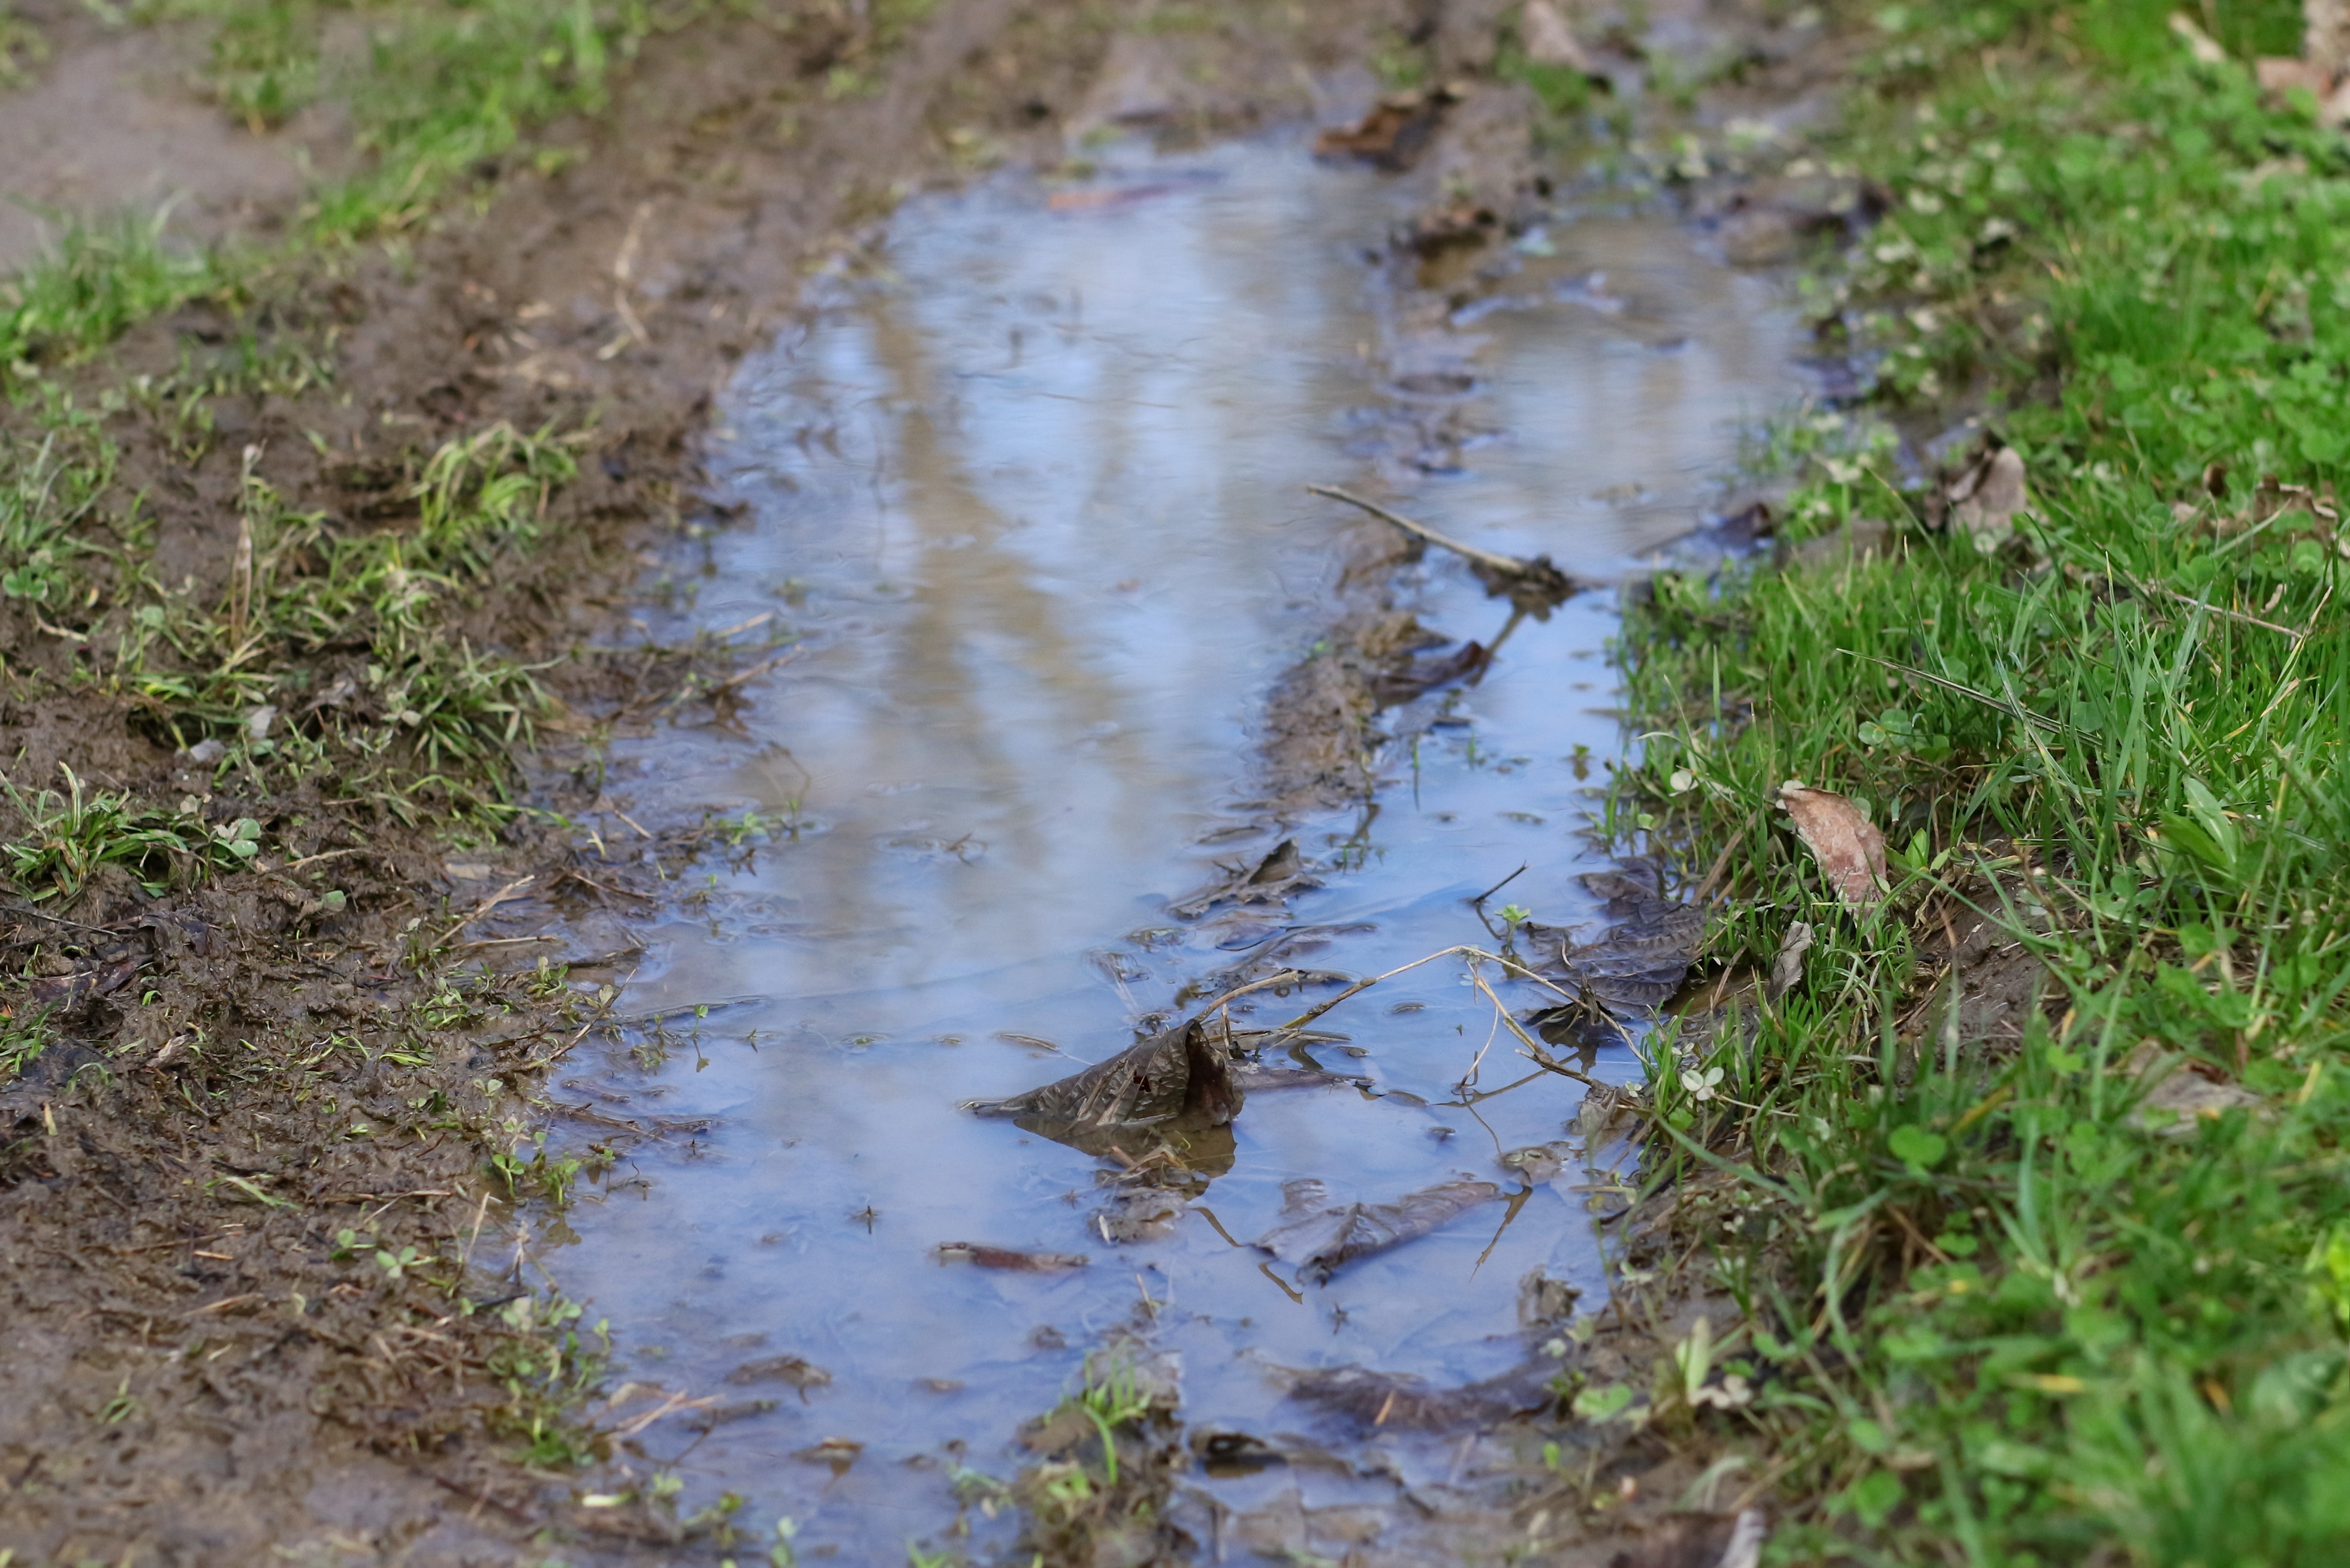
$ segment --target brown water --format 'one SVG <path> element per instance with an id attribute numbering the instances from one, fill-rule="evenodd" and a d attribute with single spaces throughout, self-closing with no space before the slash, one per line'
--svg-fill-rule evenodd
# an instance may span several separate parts
<path id="1" fill-rule="evenodd" d="M 1339 510 L 1302 486 L 1412 478 L 1411 509 L 1453 534 L 1605 576 L 1691 525 L 1747 421 L 1792 399 L 1795 325 L 1765 283 L 1707 265 L 1666 219 L 1565 217 L 1519 246 L 1523 268 L 1448 327 L 1405 333 L 1364 254 L 1399 214 L 1392 187 L 1275 140 L 1178 157 L 1107 153 L 1100 203 L 1058 213 L 1022 177 L 905 206 L 878 270 L 827 284 L 824 305 L 734 380 L 711 453 L 722 497 L 746 509 L 711 542 L 687 607 L 643 612 L 662 635 L 777 618 L 801 651 L 758 683 L 741 733 L 673 731 L 619 750 L 613 789 L 656 811 L 754 807 L 797 822 L 744 873 L 719 872 L 663 927 L 616 1010 L 629 1015 L 720 1002 L 650 1073 L 623 1048 L 577 1056 L 572 1085 L 627 1098 L 622 1115 L 711 1116 L 709 1133 L 641 1148 L 575 1207 L 555 1274 L 621 1333 L 627 1376 L 777 1407 L 695 1438 L 673 1422 L 644 1434 L 648 1454 L 684 1461 L 691 1503 L 728 1487 L 851 1563 L 896 1563 L 953 1520 L 952 1466 L 1011 1476 L 1017 1425 L 1076 1386 L 1087 1350 L 1138 1320 L 1180 1361 L 1186 1421 L 1265 1434 L 1315 1430 L 1268 1369 L 1357 1364 L 1456 1384 L 1521 1364 L 1517 1283 L 1538 1266 L 1604 1297 L 1603 1259 L 1582 1200 L 1545 1187 L 1306 1287 L 1244 1242 L 1274 1221 L 1286 1179 L 1319 1177 L 1338 1198 L 1388 1199 L 1462 1172 L 1501 1181 L 1500 1150 L 1559 1137 L 1581 1095 L 1495 1045 L 1472 1095 L 1455 1088 L 1493 1023 L 1454 964 L 1431 964 L 1346 1004 L 1319 1060 L 1375 1085 L 1253 1095 L 1231 1164 L 1169 1239 L 1113 1247 L 1092 1226 L 1098 1161 L 956 1106 L 1055 1078 L 1118 1051 L 1186 985 L 1264 950 L 1268 920 L 1345 929 L 1292 942 L 1295 961 L 1363 975 L 1484 935 L 1465 899 L 1524 864 L 1506 895 L 1554 924 L 1590 919 L 1582 831 L 1623 732 L 1611 711 L 1612 595 L 1589 592 L 1515 634 L 1483 683 L 1393 718 L 1422 737 L 1391 753 L 1375 812 L 1281 826 L 1250 805 L 1263 696 L 1328 624 Z M 1295 1484 L 1314 1501 L 1391 1498 L 1398 1479 L 1441 1485 L 1450 1450 L 1381 1436 L 1341 1471 L 1200 1481 L 1236 1508 Z M 1288 910 L 1176 919 L 1167 904 L 1292 832 L 1325 872 Z M 1400 376 L 1470 371 L 1457 473 L 1421 476 L 1397 462 Z M 1427 625 L 1490 639 L 1503 616 L 1452 559 L 1431 554 L 1409 587 Z M 1087 1255 L 1091 1266 L 1050 1275 L 941 1264 L 932 1250 L 956 1241 Z M 828 1386 L 729 1386 L 732 1368 L 790 1354 L 830 1371 Z M 831 1438 L 863 1445 L 846 1469 L 795 1456 Z M 1604 1077 L 1638 1075 L 1626 1051 L 1599 1060 Z"/>

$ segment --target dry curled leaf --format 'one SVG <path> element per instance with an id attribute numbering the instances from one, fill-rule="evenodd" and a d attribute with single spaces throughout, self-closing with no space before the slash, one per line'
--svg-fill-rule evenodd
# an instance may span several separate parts
<path id="1" fill-rule="evenodd" d="M 2013 533 L 2013 516 L 2029 506 L 2024 463 L 2013 448 L 2002 446 L 1986 453 L 1952 484 L 1947 493 L 1957 522 L 1973 539 L 1979 548 L 1992 549 Z"/>
<path id="2" fill-rule="evenodd" d="M 1798 921 L 1790 924 L 1773 961 L 1767 992 L 1769 1000 L 1776 1001 L 1802 980 L 1804 957 L 1814 942 L 1814 929 L 1806 922 Z"/>
<path id="3" fill-rule="evenodd" d="M 1887 877 L 1884 836 L 1850 799 L 1832 792 L 1808 788 L 1791 781 L 1781 788 L 1778 803 L 1792 815 L 1797 832 L 1813 854 L 1825 879 L 1848 908 L 1870 909 L 1880 900 Z"/>

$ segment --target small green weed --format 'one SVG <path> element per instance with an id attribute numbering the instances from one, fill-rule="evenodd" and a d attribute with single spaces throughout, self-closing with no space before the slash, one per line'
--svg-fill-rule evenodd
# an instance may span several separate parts
<path id="1" fill-rule="evenodd" d="M 0 2 L 0 92 L 21 87 L 29 81 L 33 69 L 47 57 L 47 40 L 37 26 L 15 14 L 14 6 Z"/>
<path id="2" fill-rule="evenodd" d="M 40 1056 L 49 1039 L 45 1026 L 51 1009 L 43 1007 L 26 1017 L 0 1013 L 0 1077 L 12 1078 L 21 1074 Z"/>
<path id="3" fill-rule="evenodd" d="M 77 358 L 118 337 L 130 324 L 223 286 L 221 263 L 212 253 L 171 245 L 164 239 L 165 211 L 145 219 L 123 218 L 110 223 L 67 226 L 55 248 L 35 265 L 0 286 L 0 369 L 16 363 L 49 364 Z"/>
<path id="4" fill-rule="evenodd" d="M 176 867 L 241 868 L 259 851 L 259 823 L 250 818 L 210 828 L 192 819 L 135 808 L 127 792 L 88 792 L 70 767 L 60 764 L 68 788 L 62 794 L 45 790 L 30 795 L 1 778 L 0 788 L 26 824 L 21 833 L 0 846 L 16 887 L 31 900 L 72 899 L 100 866 L 121 865 L 152 892 L 165 890 Z"/>
<path id="5" fill-rule="evenodd" d="M 1111 1354 L 1096 1366 L 1096 1358 L 1088 1358 L 1086 1386 L 1076 1401 L 1094 1424 L 1103 1443 L 1106 1484 L 1115 1488 L 1118 1480 L 1118 1464 L 1115 1434 L 1117 1429 L 1146 1415 L 1153 1405 L 1152 1396 L 1140 1381 L 1130 1359 Z"/>

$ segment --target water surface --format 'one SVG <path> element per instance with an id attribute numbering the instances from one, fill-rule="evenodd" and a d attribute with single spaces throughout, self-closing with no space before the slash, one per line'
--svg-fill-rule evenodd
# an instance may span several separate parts
<path id="1" fill-rule="evenodd" d="M 1388 1199 L 1461 1172 L 1499 1180 L 1498 1151 L 1558 1137 L 1580 1095 L 1495 1042 L 1472 1091 L 1457 1088 L 1493 1023 L 1454 964 L 1416 970 L 1334 1012 L 1319 1061 L 1374 1085 L 1255 1095 L 1236 1126 L 1230 1164 L 1169 1239 L 1113 1247 L 1092 1224 L 1100 1161 L 956 1107 L 1057 1077 L 1121 1049 L 1185 987 L 1282 943 L 1294 961 L 1367 975 L 1459 941 L 1491 941 L 1465 900 L 1524 864 L 1505 896 L 1556 924 L 1591 916 L 1574 873 L 1597 866 L 1579 835 L 1620 735 L 1606 655 L 1613 598 L 1593 592 L 1517 630 L 1481 685 L 1419 705 L 1369 811 L 1279 825 L 1253 801 L 1264 695 L 1328 626 L 1345 516 L 1305 483 L 1405 486 L 1411 507 L 1453 534 L 1604 576 L 1692 524 L 1747 421 L 1790 398 L 1795 326 L 1764 283 L 1707 265 L 1663 218 L 1565 217 L 1522 242 L 1446 325 L 1401 308 L 1364 256 L 1401 213 L 1393 186 L 1274 140 L 1170 158 L 1111 154 L 1100 180 L 1060 197 L 1021 177 L 907 204 L 879 266 L 828 284 L 824 303 L 736 379 L 711 452 L 721 498 L 742 510 L 650 628 L 787 630 L 798 651 L 756 683 L 738 730 L 671 731 L 618 748 L 613 790 L 655 811 L 755 808 L 796 825 L 743 872 L 720 871 L 661 929 L 617 1011 L 634 1015 L 720 1002 L 650 1074 L 627 1051 L 579 1055 L 570 1085 L 653 1115 L 715 1116 L 710 1133 L 639 1149 L 577 1209 L 557 1277 L 622 1331 L 630 1376 L 776 1408 L 716 1428 L 690 1456 L 696 1491 L 731 1487 L 851 1561 L 891 1562 L 952 1520 L 951 1466 L 1012 1474 L 1018 1422 L 1054 1405 L 1107 1333 L 1139 1324 L 1180 1363 L 1187 1421 L 1264 1433 L 1316 1429 L 1267 1369 L 1358 1364 L 1459 1383 L 1519 1364 L 1518 1281 L 1537 1267 L 1603 1293 L 1601 1254 L 1579 1199 L 1545 1187 L 1308 1287 L 1244 1244 L 1275 1220 L 1286 1179 L 1316 1176 L 1339 1198 Z M 1177 919 L 1168 904 L 1286 833 L 1323 867 L 1326 886 L 1277 910 Z M 1450 558 L 1431 555 L 1405 585 L 1423 622 L 1456 638 L 1492 638 L 1506 614 Z M 955 1241 L 1087 1255 L 1089 1267 L 1043 1276 L 940 1262 L 934 1249 Z M 1382 1436 L 1356 1469 L 1442 1481 L 1445 1454 Z M 730 1369 L 787 1354 L 828 1370 L 828 1386 L 727 1384 Z M 1295 1478 L 1213 1482 L 1235 1506 Z M 1329 1475 L 1316 1495 L 1377 1494 L 1386 1483 Z M 1300 1002 L 1261 997 L 1244 1023 L 1272 1023 Z M 666 1459 L 690 1441 L 667 1425 L 643 1440 Z"/>

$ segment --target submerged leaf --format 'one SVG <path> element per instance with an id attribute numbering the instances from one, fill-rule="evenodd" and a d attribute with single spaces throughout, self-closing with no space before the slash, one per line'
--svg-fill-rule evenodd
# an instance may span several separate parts
<path id="1" fill-rule="evenodd" d="M 1450 89 L 1440 88 L 1432 92 L 1405 91 L 1384 98 L 1367 116 L 1351 127 L 1327 129 L 1321 132 L 1313 146 L 1315 157 L 1357 157 L 1392 173 L 1410 168 L 1428 146 L 1454 95 Z"/>
<path id="2" fill-rule="evenodd" d="M 1328 1203 L 1326 1186 L 1312 1178 L 1285 1183 L 1284 1220 L 1253 1242 L 1283 1261 L 1298 1263 L 1300 1280 L 1323 1284 L 1342 1264 L 1426 1235 L 1468 1209 L 1500 1197 L 1499 1185 L 1464 1177 L 1407 1195 L 1390 1204 Z"/>
<path id="3" fill-rule="evenodd" d="M 1364 1075 L 1274 1067 L 1243 1063 L 1234 1066 L 1235 1081 L 1247 1092 L 1271 1092 L 1287 1088 L 1344 1086 L 1364 1089 L 1370 1087 L 1373 1080 Z"/>
<path id="4" fill-rule="evenodd" d="M 1173 1234 L 1186 1209 L 1183 1197 L 1161 1189 L 1146 1187 L 1121 1190 L 1093 1216 L 1093 1227 L 1107 1242 L 1119 1243 L 1162 1240 Z"/>
<path id="5" fill-rule="evenodd" d="M 1545 1382 L 1546 1369 L 1535 1365 L 1480 1383 L 1456 1388 L 1439 1388 L 1415 1375 L 1383 1373 L 1355 1366 L 1319 1369 L 1295 1375 L 1288 1392 L 1291 1398 L 1322 1407 L 1373 1428 L 1422 1430 L 1490 1425 L 1544 1406 L 1553 1397 Z"/>
<path id="6" fill-rule="evenodd" d="M 1620 1042 L 1623 1033 L 1612 1016 L 1650 1013 L 1678 992 L 1696 956 L 1706 928 L 1703 909 L 1662 897 L 1660 871 L 1645 857 L 1630 857 L 1612 869 L 1586 874 L 1581 879 L 1587 890 L 1607 900 L 1601 912 L 1612 923 L 1596 941 L 1576 944 L 1563 929 L 1529 922 L 1520 929 L 1530 946 L 1556 957 L 1539 965 L 1543 974 L 1562 977 L 1582 998 L 1577 1003 L 1543 1009 L 1525 1017 L 1554 1044 L 1579 1039 L 1602 1047 Z"/>
<path id="7" fill-rule="evenodd" d="M 981 1267 L 1019 1272 L 1060 1272 L 1088 1266 L 1089 1260 L 1082 1254 L 1022 1251 L 962 1241 L 943 1242 L 935 1250 L 941 1262 L 968 1262 Z"/>
<path id="8" fill-rule="evenodd" d="M 1780 790 L 1779 803 L 1793 817 L 1797 832 L 1816 860 L 1825 878 L 1847 908 L 1871 909 L 1881 898 L 1887 875 L 1884 837 L 1855 804 L 1845 795 L 1789 783 Z"/>
<path id="9" fill-rule="evenodd" d="M 1569 1282 L 1550 1276 L 1541 1266 L 1522 1277 L 1519 1287 L 1518 1319 L 1523 1331 L 1539 1333 L 1571 1322 L 1582 1289 Z"/>
<path id="10" fill-rule="evenodd" d="M 1221 902 L 1269 903 L 1283 901 L 1290 892 L 1322 886 L 1309 872 L 1294 839 L 1283 841 L 1253 867 L 1221 863 L 1227 873 L 1223 879 L 1170 905 L 1170 912 L 1180 919 L 1193 919 Z"/>
<path id="11" fill-rule="evenodd" d="M 737 1367 L 726 1375 L 725 1382 L 738 1386 L 764 1382 L 781 1381 L 801 1390 L 828 1386 L 834 1380 L 828 1371 L 795 1355 L 783 1355 L 753 1361 Z"/>

